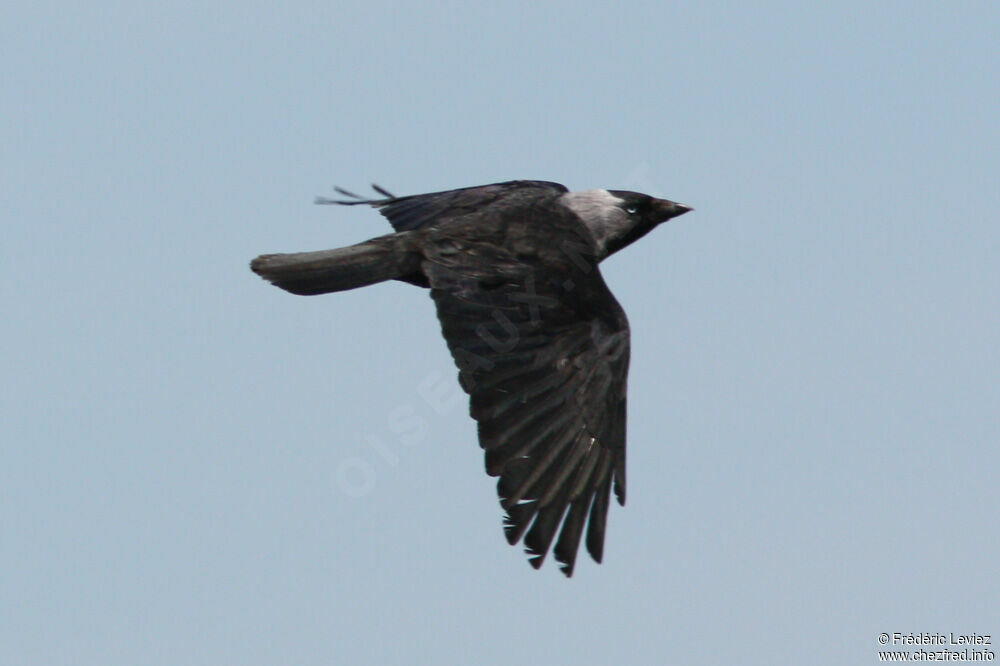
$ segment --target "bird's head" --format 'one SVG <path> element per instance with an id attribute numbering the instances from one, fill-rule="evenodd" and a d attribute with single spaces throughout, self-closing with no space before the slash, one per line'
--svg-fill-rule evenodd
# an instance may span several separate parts
<path id="1" fill-rule="evenodd" d="M 658 199 L 645 194 L 631 191 L 599 189 L 568 193 L 562 196 L 563 203 L 575 213 L 586 225 L 594 237 L 598 247 L 600 260 L 644 236 L 659 224 L 693 210 L 689 206 L 664 199 Z"/>

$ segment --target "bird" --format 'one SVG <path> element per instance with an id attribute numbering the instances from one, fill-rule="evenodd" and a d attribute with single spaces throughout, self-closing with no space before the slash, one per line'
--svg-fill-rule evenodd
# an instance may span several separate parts
<path id="1" fill-rule="evenodd" d="M 538 570 L 551 549 L 565 576 L 572 577 L 581 541 L 595 563 L 603 560 L 607 517 L 612 489 L 619 505 L 625 505 L 626 395 L 631 333 L 626 315 L 601 276 L 598 264 L 668 220 L 693 210 L 687 205 L 628 190 L 595 189 L 574 191 L 550 181 L 517 180 L 401 197 L 373 184 L 377 198 L 367 198 L 338 187 L 342 199 L 317 198 L 315 203 L 375 207 L 395 231 L 351 246 L 322 251 L 261 255 L 251 261 L 251 271 L 287 292 L 304 296 L 340 292 L 395 279 L 430 290 L 444 337 L 458 369 L 458 381 L 468 397 L 488 475 L 496 477 L 505 537 L 512 546 L 522 540 L 530 564 Z"/>

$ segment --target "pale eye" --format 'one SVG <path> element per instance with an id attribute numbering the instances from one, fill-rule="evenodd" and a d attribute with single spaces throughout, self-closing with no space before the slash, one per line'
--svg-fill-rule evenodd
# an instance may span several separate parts
<path id="1" fill-rule="evenodd" d="M 625 208 L 626 212 L 630 215 L 632 215 L 638 212 L 638 208 L 634 205 L 630 205 Z"/>

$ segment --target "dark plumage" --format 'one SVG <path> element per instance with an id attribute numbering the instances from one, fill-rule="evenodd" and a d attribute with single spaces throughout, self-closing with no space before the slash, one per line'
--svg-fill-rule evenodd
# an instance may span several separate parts
<path id="1" fill-rule="evenodd" d="M 346 290 L 392 279 L 430 288 L 446 340 L 458 367 L 461 386 L 470 396 L 470 413 L 477 422 L 488 474 L 498 477 L 498 493 L 505 512 L 504 530 L 511 545 L 523 538 L 532 566 L 539 567 L 555 541 L 553 552 L 567 577 L 572 574 L 581 538 L 594 561 L 602 560 L 608 504 L 612 487 L 620 505 L 625 501 L 626 383 L 629 359 L 629 328 L 625 314 L 601 277 L 597 263 L 668 219 L 690 211 L 689 207 L 635 192 L 598 190 L 571 193 L 560 184 L 540 181 L 514 181 L 399 198 L 375 186 L 382 199 L 367 200 L 340 189 L 346 200 L 319 199 L 318 203 L 374 205 L 389 221 L 396 232 L 345 248 L 318 252 L 260 256 L 251 263 L 252 271 L 289 292 L 306 295 Z"/>

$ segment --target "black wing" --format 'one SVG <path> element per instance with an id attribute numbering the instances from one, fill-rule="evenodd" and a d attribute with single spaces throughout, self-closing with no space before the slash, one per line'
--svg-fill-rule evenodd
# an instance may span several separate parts
<path id="1" fill-rule="evenodd" d="M 366 204 L 378 208 L 397 232 L 422 228 L 433 222 L 477 212 L 501 200 L 528 195 L 535 196 L 544 192 L 559 194 L 567 192 L 567 188 L 561 184 L 545 181 L 518 180 L 481 186 L 464 188 L 432 193 L 399 197 L 388 196 L 378 199 L 367 199 L 336 187 L 338 192 L 352 198 L 348 200 L 337 200 L 317 198 L 316 203 L 323 204 L 357 205 Z M 377 193 L 389 195 L 383 188 L 373 185 Z"/>
<path id="2" fill-rule="evenodd" d="M 543 253 L 515 253 L 496 243 L 464 240 L 450 233 L 447 239 L 428 237 L 424 264 L 447 343 L 460 370 L 460 382 L 471 398 L 471 415 L 478 421 L 480 443 L 486 454 L 486 471 L 498 477 L 498 494 L 506 512 L 505 534 L 512 545 L 523 537 L 532 566 L 540 567 L 557 532 L 554 554 L 566 575 L 571 576 L 585 523 L 587 549 L 596 562 L 601 562 L 611 484 L 621 505 L 625 499 L 625 451 L 626 385 L 629 355 L 629 331 L 626 316 L 599 274 L 595 261 L 585 261 L 551 242 Z"/>

